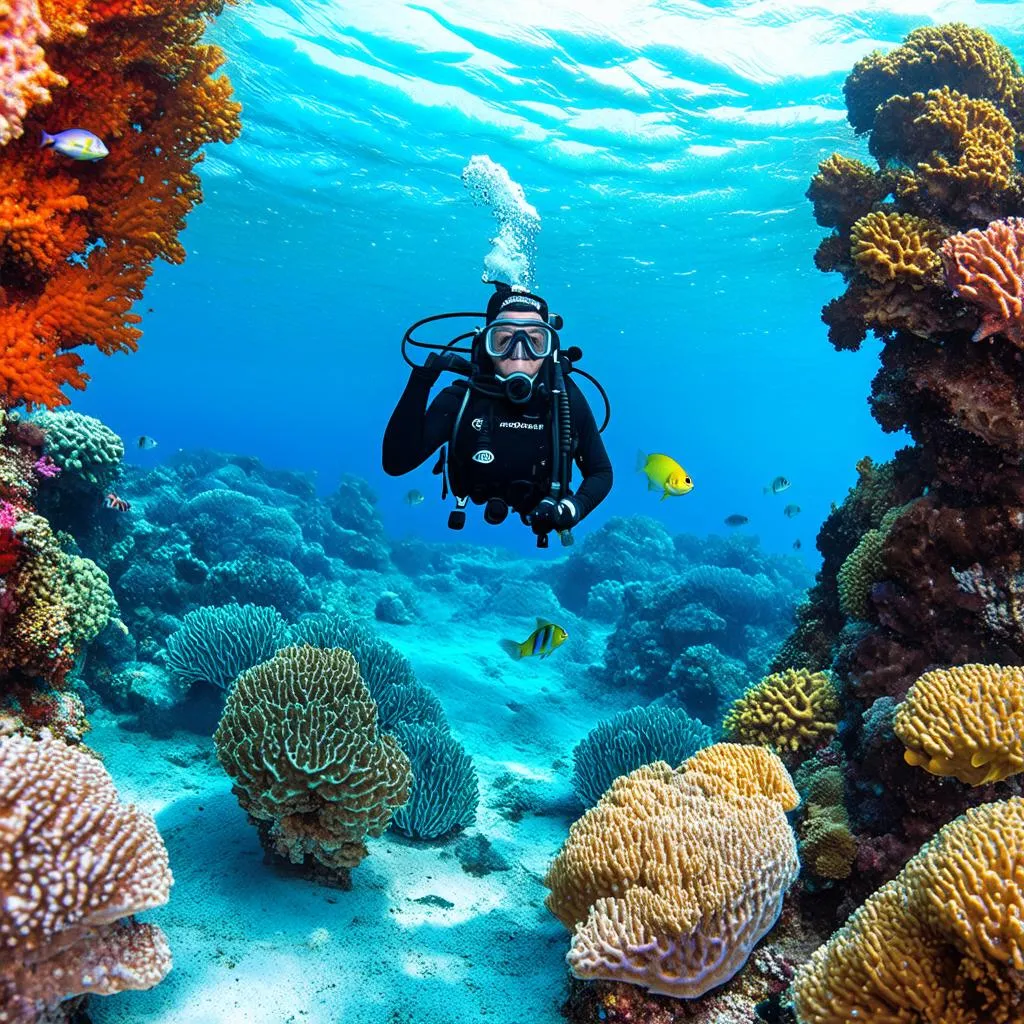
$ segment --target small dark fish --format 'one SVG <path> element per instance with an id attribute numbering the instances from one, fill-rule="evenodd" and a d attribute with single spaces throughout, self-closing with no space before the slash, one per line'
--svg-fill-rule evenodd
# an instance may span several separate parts
<path id="1" fill-rule="evenodd" d="M 763 488 L 763 494 L 778 494 L 790 487 L 790 481 L 786 478 L 782 476 L 778 476 L 773 479 L 769 485 Z"/>
<path id="2" fill-rule="evenodd" d="M 105 497 L 104 502 L 108 508 L 122 512 L 126 512 L 130 510 L 131 506 L 129 502 L 119 497 L 113 492 L 109 492 Z"/>
<path id="3" fill-rule="evenodd" d="M 158 443 L 155 439 L 146 435 L 143 435 L 138 438 L 137 445 L 138 448 L 144 450 L 150 450 L 156 447 Z"/>
<path id="4" fill-rule="evenodd" d="M 419 505 L 425 500 L 423 495 L 420 491 L 413 489 L 408 492 L 405 497 L 405 502 L 411 506 Z"/>
<path id="5" fill-rule="evenodd" d="M 794 550 L 800 550 L 802 546 L 801 540 L 799 538 L 794 541 L 792 546 Z"/>
<path id="6" fill-rule="evenodd" d="M 725 518 L 724 523 L 731 527 L 736 527 L 741 526 L 749 522 L 748 517 L 740 514 L 731 514 Z"/>
<path id="7" fill-rule="evenodd" d="M 783 510 L 786 517 L 791 518 L 799 514 L 801 510 L 799 505 L 794 504 L 787 504 Z"/>

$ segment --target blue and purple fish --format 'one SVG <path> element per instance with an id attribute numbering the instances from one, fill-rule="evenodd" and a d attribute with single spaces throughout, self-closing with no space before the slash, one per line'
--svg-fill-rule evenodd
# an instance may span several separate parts
<path id="1" fill-rule="evenodd" d="M 103 141 L 93 133 L 81 128 L 71 128 L 53 135 L 43 131 L 40 146 L 49 147 L 65 156 L 78 161 L 96 161 L 107 156 L 109 151 Z"/>

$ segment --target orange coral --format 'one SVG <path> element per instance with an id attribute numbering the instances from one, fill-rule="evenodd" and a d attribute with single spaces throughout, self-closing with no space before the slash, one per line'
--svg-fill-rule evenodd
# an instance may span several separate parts
<path id="1" fill-rule="evenodd" d="M 234 140 L 240 129 L 238 104 L 232 101 L 230 81 L 213 77 L 224 60 L 218 48 L 199 43 L 208 17 L 222 10 L 224 0 L 39 0 L 40 11 L 51 31 L 44 57 L 68 86 L 53 90 L 53 104 L 32 109 L 25 118 L 27 138 L 0 148 L 0 274 L 0 405 L 66 405 L 64 387 L 83 388 L 88 379 L 75 348 L 88 343 L 105 353 L 134 350 L 141 333 L 131 305 L 140 298 L 154 259 L 180 263 L 186 255 L 177 237 L 191 208 L 203 198 L 195 167 L 207 142 Z M 94 164 L 77 163 L 37 146 L 41 130 L 57 131 L 70 126 L 87 127 L 106 141 L 110 156 Z"/>
<path id="2" fill-rule="evenodd" d="M 972 337 L 975 342 L 1001 332 L 1019 348 L 1024 348 L 1024 218 L 1011 218 L 990 223 L 984 231 L 973 229 L 946 239 L 941 248 L 947 283 L 953 291 L 983 310 L 982 321 Z"/>

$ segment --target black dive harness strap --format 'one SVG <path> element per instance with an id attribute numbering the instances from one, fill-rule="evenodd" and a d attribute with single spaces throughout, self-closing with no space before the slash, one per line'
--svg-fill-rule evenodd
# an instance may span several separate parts
<path id="1" fill-rule="evenodd" d="M 557 350 L 551 358 L 551 408 L 550 427 L 552 446 L 553 473 L 548 495 L 556 503 L 568 495 L 571 472 L 572 448 L 572 426 L 570 401 L 566 384 L 566 378 Z M 456 508 L 449 513 L 448 525 L 453 531 L 464 528 L 469 495 L 456 493 L 448 468 L 448 458 L 446 450 L 443 446 L 433 470 L 434 475 L 442 475 L 442 500 L 446 499 L 450 489 L 456 500 Z M 465 390 L 447 447 L 448 451 L 453 451 L 473 386 L 468 382 L 458 381 Z M 558 532 L 563 546 L 571 545 L 574 539 L 570 528 Z M 548 532 L 542 532 L 537 535 L 537 547 L 548 547 Z M 485 518 L 489 522 L 502 521 L 491 518 L 485 508 Z M 529 519 L 524 515 L 523 520 L 528 523 Z"/>

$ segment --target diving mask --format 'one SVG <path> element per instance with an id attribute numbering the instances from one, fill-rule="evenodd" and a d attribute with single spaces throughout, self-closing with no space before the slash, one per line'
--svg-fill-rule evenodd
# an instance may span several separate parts
<path id="1" fill-rule="evenodd" d="M 494 359 L 543 359 L 552 353 L 554 345 L 554 331 L 548 324 L 534 319 L 516 318 L 509 317 L 493 321 L 483 331 L 484 350 Z"/>

